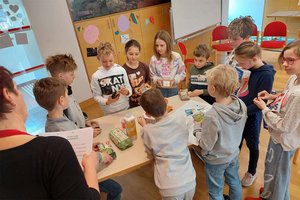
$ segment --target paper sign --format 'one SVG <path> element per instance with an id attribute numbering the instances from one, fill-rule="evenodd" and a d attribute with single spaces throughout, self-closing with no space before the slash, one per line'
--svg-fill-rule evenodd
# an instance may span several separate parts
<path id="1" fill-rule="evenodd" d="M 88 26 L 84 28 L 84 31 L 83 36 L 85 41 L 89 44 L 93 44 L 97 41 L 99 34 L 99 30 L 97 26 L 93 25 L 88 25 Z"/>
<path id="2" fill-rule="evenodd" d="M 9 35 L 7 33 L 6 35 L 0 36 L 0 49 L 1 49 L 13 46 L 12 40 L 11 39 Z"/>
<path id="3" fill-rule="evenodd" d="M 163 80 L 163 87 L 171 87 L 171 82 L 169 81 Z"/>
<path id="4" fill-rule="evenodd" d="M 121 36 L 121 43 L 123 44 L 127 43 L 130 39 L 129 34 L 124 34 L 122 35 Z"/>
<path id="5" fill-rule="evenodd" d="M 17 45 L 18 44 L 28 44 L 28 40 L 27 35 L 26 33 L 15 33 L 15 37 Z"/>
<path id="6" fill-rule="evenodd" d="M 91 127 L 87 127 L 89 128 L 77 129 L 69 131 L 53 132 L 49 132 L 41 134 L 40 136 L 57 136 L 62 137 L 68 140 L 72 146 L 74 150 L 78 160 L 81 166 L 82 159 L 84 154 L 89 153 L 92 151 L 93 137 L 93 130 Z"/>
<path id="7" fill-rule="evenodd" d="M 119 27 L 120 31 L 125 32 L 128 30 L 129 26 L 129 20 L 125 15 L 121 15 L 118 20 L 118 29 Z"/>

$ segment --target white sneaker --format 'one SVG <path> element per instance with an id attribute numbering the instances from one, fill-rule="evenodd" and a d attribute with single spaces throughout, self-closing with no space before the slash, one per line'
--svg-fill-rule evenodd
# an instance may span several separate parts
<path id="1" fill-rule="evenodd" d="M 253 175 L 248 172 L 246 173 L 245 174 L 241 181 L 242 186 L 247 187 L 251 186 L 256 178 L 256 174 Z"/>

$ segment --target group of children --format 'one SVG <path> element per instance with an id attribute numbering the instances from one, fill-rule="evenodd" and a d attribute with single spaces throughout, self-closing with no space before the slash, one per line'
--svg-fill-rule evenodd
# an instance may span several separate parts
<path id="1" fill-rule="evenodd" d="M 198 140 L 205 163 L 206 180 L 210 199 L 223 199 L 224 176 L 226 182 L 229 186 L 229 195 L 224 197 L 228 199 L 242 199 L 242 191 L 241 186 L 251 186 L 256 177 L 256 171 L 259 154 L 259 139 L 262 117 L 268 125 L 271 137 L 266 160 L 265 178 L 270 177 L 265 183 L 264 189 L 261 195 L 261 199 L 288 199 L 289 170 L 282 172 L 282 166 L 289 166 L 289 160 L 296 148 L 300 146 L 299 124 L 300 118 L 297 111 L 297 104 L 299 100 L 299 93 L 298 76 L 300 76 L 300 45 L 299 41 L 287 45 L 280 56 L 280 60 L 288 74 L 294 74 L 290 79 L 284 94 L 277 97 L 271 94 L 275 71 L 272 66 L 262 61 L 260 47 L 255 43 L 249 40 L 252 32 L 253 24 L 251 17 L 241 17 L 232 21 L 229 27 L 229 36 L 232 42 L 234 49 L 228 57 L 226 64 L 214 67 L 213 63 L 209 62 L 210 52 L 205 44 L 198 45 L 194 51 L 194 63 L 190 70 L 188 90 L 191 97 L 199 96 L 213 106 L 206 114 L 203 123 L 202 132 L 196 135 Z M 170 35 L 165 31 L 159 31 L 154 38 L 154 54 L 151 58 L 149 66 L 139 60 L 141 45 L 135 40 L 128 41 L 125 46 L 127 61 L 122 67 L 114 62 L 115 51 L 110 43 L 101 43 L 97 49 L 97 58 L 100 63 L 98 70 L 92 75 L 91 87 L 95 101 L 97 101 L 105 115 L 117 112 L 141 105 L 146 114 L 155 118 L 155 123 L 147 123 L 143 117 L 137 118 L 143 130 L 142 136 L 146 150 L 155 157 L 154 172 L 155 182 L 163 199 L 192 199 L 194 195 L 196 184 L 195 180 L 196 176 L 188 148 L 188 130 L 181 115 L 168 115 L 166 98 L 178 94 L 178 84 L 186 77 L 185 66 L 180 55 L 172 50 L 172 41 Z M 38 103 L 48 111 L 46 126 L 46 131 L 59 131 L 76 129 L 90 126 L 94 127 L 94 137 L 101 133 L 100 125 L 95 121 L 87 121 L 72 94 L 71 85 L 75 77 L 74 72 L 77 67 L 71 55 L 58 55 L 47 58 L 46 65 L 53 78 L 45 78 L 37 81 L 34 87 L 34 94 Z M 238 175 L 239 163 L 239 153 L 243 143 L 244 138 L 250 153 L 249 163 L 247 172 L 241 181 Z M 118 196 L 110 199 L 120 199 L 121 185 L 109 179 L 106 183 L 107 188 L 117 188 L 112 194 Z M 276 109 L 268 109 L 265 104 L 266 99 L 275 99 L 273 104 Z M 106 163 L 112 162 L 112 157 L 103 153 L 100 157 Z M 273 176 L 278 173 L 285 174 L 281 177 Z M 101 187 L 102 182 L 99 189 L 105 191 L 105 187 Z M 156 89 L 149 89 L 155 84 Z"/>

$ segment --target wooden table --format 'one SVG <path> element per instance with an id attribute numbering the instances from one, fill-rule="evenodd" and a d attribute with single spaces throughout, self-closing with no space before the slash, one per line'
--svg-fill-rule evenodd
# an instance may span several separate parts
<path id="1" fill-rule="evenodd" d="M 141 138 L 141 127 L 136 121 L 136 126 L 138 134 L 137 139 L 133 141 L 133 146 L 123 151 L 119 149 L 113 143 L 109 138 L 109 133 L 112 129 L 117 128 L 121 128 L 120 120 L 124 117 L 126 113 L 132 113 L 136 119 L 144 113 L 143 109 L 139 106 L 134 108 L 117 113 L 109 115 L 96 119 L 99 123 L 102 129 L 102 133 L 94 139 L 94 142 L 103 142 L 110 141 L 118 157 L 108 166 L 102 170 L 98 174 L 98 180 L 102 181 L 109 178 L 122 175 L 133 171 L 152 162 L 152 159 L 147 156 L 143 142 Z M 168 98 L 168 105 L 172 106 L 173 110 L 170 114 L 174 113 L 181 107 L 187 103 L 187 101 L 181 101 L 177 95 L 172 97 Z M 197 102 L 207 107 L 210 107 L 210 105 L 199 97 L 195 97 L 190 99 Z"/>

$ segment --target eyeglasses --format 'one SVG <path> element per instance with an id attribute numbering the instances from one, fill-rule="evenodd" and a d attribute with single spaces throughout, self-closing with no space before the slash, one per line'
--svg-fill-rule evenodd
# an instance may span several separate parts
<path id="1" fill-rule="evenodd" d="M 295 61 L 300 59 L 300 58 L 296 58 L 286 57 L 288 58 L 282 57 L 280 60 L 281 64 L 284 64 L 282 63 L 287 62 L 288 65 L 293 65 Z"/>

